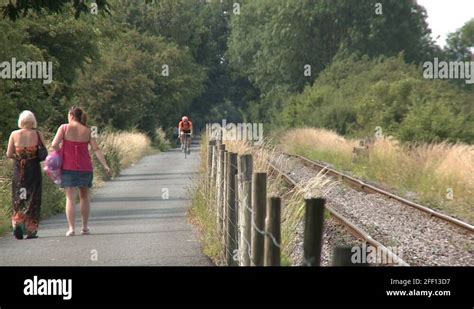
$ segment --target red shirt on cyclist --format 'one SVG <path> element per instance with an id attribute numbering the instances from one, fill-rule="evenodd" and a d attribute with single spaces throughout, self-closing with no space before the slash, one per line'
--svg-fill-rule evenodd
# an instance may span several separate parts
<path id="1" fill-rule="evenodd" d="M 187 138 L 188 146 L 188 150 L 191 143 L 191 137 L 193 133 L 193 125 L 192 123 L 187 116 L 183 116 L 181 121 L 179 123 L 178 127 L 178 131 L 180 138 L 181 145 L 181 149 L 184 150 L 184 134 L 188 134 L 188 140 Z"/>

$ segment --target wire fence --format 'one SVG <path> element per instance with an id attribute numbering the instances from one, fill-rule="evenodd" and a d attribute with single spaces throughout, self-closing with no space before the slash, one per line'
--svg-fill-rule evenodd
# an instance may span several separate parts
<path id="1" fill-rule="evenodd" d="M 251 154 L 240 155 L 226 150 L 226 145 L 217 139 L 208 141 L 207 158 L 207 187 L 210 203 L 209 208 L 216 217 L 219 238 L 223 245 L 222 258 L 223 264 L 229 266 L 281 266 L 281 198 L 276 196 L 267 197 L 267 174 L 253 172 L 253 158 Z M 321 253 L 323 232 L 325 199 L 321 198 L 305 199 L 303 255 L 304 266 L 319 266 L 321 261 Z M 347 251 L 339 251 L 346 256 L 345 258 L 337 257 L 342 262 L 347 261 Z"/>

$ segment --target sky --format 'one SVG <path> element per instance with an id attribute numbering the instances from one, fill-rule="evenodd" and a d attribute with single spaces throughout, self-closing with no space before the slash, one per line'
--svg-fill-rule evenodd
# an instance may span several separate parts
<path id="1" fill-rule="evenodd" d="M 432 36 L 440 46 L 444 46 L 447 34 L 455 31 L 463 26 L 466 22 L 474 17 L 474 0 L 417 0 L 418 4 L 425 7 L 428 16 L 427 20 L 429 27 L 432 31 Z M 440 35 L 439 39 L 435 39 Z"/>

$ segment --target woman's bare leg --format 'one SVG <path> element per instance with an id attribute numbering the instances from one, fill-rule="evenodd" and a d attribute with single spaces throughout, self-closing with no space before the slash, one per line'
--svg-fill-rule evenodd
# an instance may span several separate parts
<path id="1" fill-rule="evenodd" d="M 68 233 L 75 230 L 75 203 L 76 189 L 73 187 L 68 187 L 64 189 L 66 197 L 66 214 L 69 227 Z"/>
<path id="2" fill-rule="evenodd" d="M 82 225 L 82 230 L 85 231 L 88 229 L 88 222 L 90 211 L 90 189 L 86 187 L 81 187 L 80 190 L 80 205 L 81 209 Z"/>

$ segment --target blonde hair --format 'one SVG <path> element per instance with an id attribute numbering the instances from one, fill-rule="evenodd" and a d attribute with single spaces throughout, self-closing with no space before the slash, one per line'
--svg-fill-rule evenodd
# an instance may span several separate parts
<path id="1" fill-rule="evenodd" d="M 31 111 L 25 110 L 19 115 L 18 122 L 18 127 L 22 129 L 26 128 L 27 126 L 27 124 L 31 124 L 31 128 L 37 128 L 37 122 L 35 116 Z"/>

